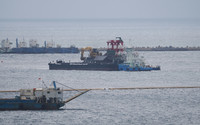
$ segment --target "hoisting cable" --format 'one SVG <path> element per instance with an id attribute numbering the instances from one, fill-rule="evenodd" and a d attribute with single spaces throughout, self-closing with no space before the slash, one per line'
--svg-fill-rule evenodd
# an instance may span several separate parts
<path id="1" fill-rule="evenodd" d="M 43 86 L 47 88 L 47 86 L 43 80 L 42 80 L 43 79 L 39 77 L 38 80 L 41 80 L 42 83 L 42 86 L 45 85 Z"/>
<path id="2" fill-rule="evenodd" d="M 65 103 L 66 103 L 82 95 L 88 92 L 89 90 L 90 92 L 89 88 L 88 90 L 81 92 L 78 94 L 66 100 Z"/>
<path id="3" fill-rule="evenodd" d="M 65 102 L 66 103 L 84 94 L 88 92 L 89 90 L 90 92 L 90 89 L 82 90 L 83 92 L 80 92 L 81 90 L 78 90 L 68 86 L 59 82 L 55 81 L 57 83 L 68 88 L 72 91 L 76 91 L 79 92 L 79 93 L 74 96 L 70 98 L 63 102 Z"/>
<path id="4" fill-rule="evenodd" d="M 68 88 L 72 90 L 77 91 L 79 92 L 80 90 L 79 89 L 75 89 L 66 85 L 59 82 L 55 81 L 57 83 Z"/>
<path id="5" fill-rule="evenodd" d="M 48 88 L 44 81 L 42 79 L 42 84 L 47 88 Z"/>

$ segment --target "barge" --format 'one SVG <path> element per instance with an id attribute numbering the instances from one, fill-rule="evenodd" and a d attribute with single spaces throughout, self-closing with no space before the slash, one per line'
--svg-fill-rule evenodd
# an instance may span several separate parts
<path id="1" fill-rule="evenodd" d="M 55 61 L 57 62 L 52 62 L 48 63 L 50 71 L 51 70 L 89 70 L 108 71 L 118 71 L 118 64 L 123 63 L 125 59 L 125 55 L 123 53 L 123 39 L 122 41 L 121 37 L 117 37 L 117 39 L 115 40 L 111 40 L 107 42 L 108 48 L 105 54 L 100 53 L 97 49 L 94 49 L 91 47 L 82 48 L 81 51 L 81 58 L 82 62 L 67 62 L 60 60 Z M 89 51 L 89 55 L 88 57 L 84 57 L 84 53 L 85 51 Z"/>
<path id="2" fill-rule="evenodd" d="M 129 49 L 124 49 L 123 44 L 123 39 L 122 41 L 121 37 L 116 37 L 116 40 L 113 40 L 107 41 L 107 45 L 108 47 L 105 54 L 100 53 L 97 49 L 94 49 L 90 47 L 82 48 L 81 51 L 81 57 L 80 59 L 84 61 L 80 62 L 66 62 L 62 60 L 58 60 L 48 63 L 49 67 L 49 70 L 86 70 L 105 71 L 143 71 L 160 70 L 160 66 L 152 67 L 154 66 L 146 65 L 143 60 L 143 59 L 138 56 L 138 54 L 132 52 L 134 52 L 131 48 L 131 52 Z M 88 57 L 84 57 L 84 51 L 89 51 L 89 55 Z"/>

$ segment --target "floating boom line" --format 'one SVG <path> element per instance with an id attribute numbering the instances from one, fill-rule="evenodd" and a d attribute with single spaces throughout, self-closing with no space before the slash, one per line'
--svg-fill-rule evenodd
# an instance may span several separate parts
<path id="1" fill-rule="evenodd" d="M 200 88 L 200 86 L 171 86 L 167 87 L 134 87 L 120 88 L 98 88 L 84 89 L 75 89 L 80 91 L 93 90 L 126 90 L 141 89 L 180 89 L 195 88 Z M 62 91 L 74 91 L 71 89 L 65 89 Z"/>
<path id="2" fill-rule="evenodd" d="M 133 87 L 119 88 L 92 88 L 78 89 L 63 89 L 63 91 L 81 91 L 96 90 L 127 90 L 142 89 L 183 89 L 196 88 L 200 88 L 200 86 L 169 86 L 167 87 Z M 19 90 L 0 90 L 0 92 L 19 92 Z"/>

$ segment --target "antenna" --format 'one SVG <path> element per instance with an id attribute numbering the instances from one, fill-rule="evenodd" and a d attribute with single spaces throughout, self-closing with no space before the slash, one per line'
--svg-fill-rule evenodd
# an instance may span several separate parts
<path id="1" fill-rule="evenodd" d="M 38 78 L 38 80 L 42 80 L 41 83 L 42 81 L 42 88 L 44 85 L 46 89 L 47 87 L 47 86 L 43 80 L 40 78 Z"/>
<path id="2" fill-rule="evenodd" d="M 45 87 L 46 89 L 47 87 L 47 86 L 42 79 L 42 82 Z"/>

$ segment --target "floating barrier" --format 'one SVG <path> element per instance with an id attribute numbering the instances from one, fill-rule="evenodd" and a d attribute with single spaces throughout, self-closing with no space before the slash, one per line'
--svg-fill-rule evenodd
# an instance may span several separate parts
<path id="1" fill-rule="evenodd" d="M 141 89 L 179 89 L 194 88 L 200 88 L 200 86 L 172 86 L 170 87 L 134 87 L 120 88 L 97 88 L 83 89 L 75 89 L 75 90 L 79 91 L 94 90 L 126 90 Z M 64 89 L 63 91 L 74 91 L 74 89 Z"/>
<path id="2" fill-rule="evenodd" d="M 63 89 L 63 91 L 83 91 L 98 90 L 127 90 L 142 89 L 181 89 L 196 88 L 200 88 L 200 86 L 168 86 L 166 87 L 134 87 L 120 88 L 92 88 L 78 89 Z M 19 90 L 0 90 L 0 92 L 19 92 Z"/>

